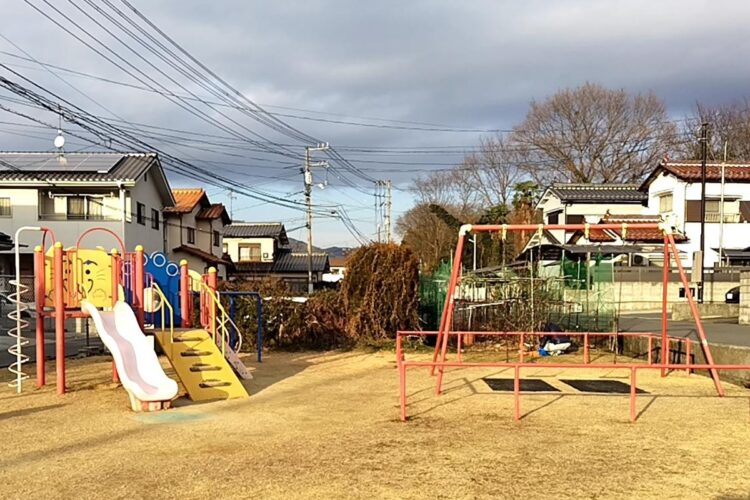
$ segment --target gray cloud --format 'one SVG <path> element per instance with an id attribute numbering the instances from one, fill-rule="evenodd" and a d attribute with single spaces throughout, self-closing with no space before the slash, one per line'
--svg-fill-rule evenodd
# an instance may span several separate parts
<path id="1" fill-rule="evenodd" d="M 750 15 L 750 2 L 666 1 L 466 1 L 352 2 L 326 0 L 290 2 L 131 0 L 138 8 L 184 47 L 259 103 L 345 114 L 357 122 L 361 116 L 436 123 L 465 127 L 508 129 L 523 118 L 530 100 L 541 100 L 561 88 L 592 81 L 634 92 L 654 91 L 665 100 L 672 115 L 680 119 L 698 101 L 714 104 L 743 98 L 748 94 L 750 41 L 746 36 L 746 22 Z M 56 27 L 21 1 L 4 6 L 1 33 L 41 60 L 130 83 L 136 83 Z M 129 120 L 221 134 L 157 95 L 66 75 L 82 92 Z M 355 127 L 289 119 L 290 123 L 336 145 L 405 146 L 472 145 L 480 134 L 426 132 Z M 89 110 L 102 114 L 107 113 L 44 71 L 14 67 Z M 370 200 L 356 191 L 344 190 L 344 194 L 318 193 L 321 201 L 346 201 L 364 226 L 371 217 Z M 48 149 L 50 141 L 0 133 L 0 145 L 5 149 Z M 116 41 L 81 16 L 68 2 L 54 2 L 118 52 L 127 53 Z M 394 176 L 402 185 L 414 174 L 382 173 L 399 167 L 364 163 L 359 166 L 378 177 Z M 345 239 L 338 224 L 321 225 L 324 243 Z M 256 174 L 268 176 L 293 174 L 276 166 L 251 169 Z M 215 160 L 221 158 L 211 152 L 182 150 L 195 159 Z M 300 186 L 280 182 L 265 186 L 284 194 Z M 460 158 L 421 157 L 414 161 L 444 163 Z M 247 125 L 273 139 L 282 139 L 247 119 Z M 253 217 L 275 217 L 278 210 L 261 208 Z M 400 193 L 396 205 L 401 211 L 409 205 L 408 196 Z M 18 52 L 0 39 L 0 50 Z M 243 177 L 246 182 L 268 182 L 259 178 Z M 20 63 L 0 54 L 2 63 Z M 30 0 L 48 12 L 42 0 Z"/>

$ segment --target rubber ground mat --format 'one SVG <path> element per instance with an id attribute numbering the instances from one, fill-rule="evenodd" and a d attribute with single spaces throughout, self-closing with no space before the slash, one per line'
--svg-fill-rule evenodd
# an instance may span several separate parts
<path id="1" fill-rule="evenodd" d="M 545 381 L 540 379 L 520 379 L 520 390 L 523 392 L 560 392 L 559 390 Z M 483 381 L 494 391 L 503 391 L 514 392 L 514 379 L 496 378 L 484 378 Z"/>
<path id="2" fill-rule="evenodd" d="M 626 394 L 630 394 L 630 385 L 621 381 L 615 380 L 601 380 L 579 379 L 572 380 L 568 379 L 561 379 L 562 382 L 582 392 L 595 393 L 605 393 Z M 636 393 L 641 394 L 647 394 L 647 392 L 636 387 Z"/>

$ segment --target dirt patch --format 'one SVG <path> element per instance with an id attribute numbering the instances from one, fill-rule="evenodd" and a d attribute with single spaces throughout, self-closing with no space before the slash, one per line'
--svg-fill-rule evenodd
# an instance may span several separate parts
<path id="1" fill-rule="evenodd" d="M 37 391 L 31 381 L 19 397 L 6 387 L 0 389 L 0 424 L 3 454 L 0 458 L 0 498 L 249 498 L 374 498 L 634 498 L 743 498 L 750 495 L 750 453 L 749 390 L 727 384 L 727 398 L 715 398 L 711 379 L 674 372 L 664 380 L 655 372 L 639 372 L 637 384 L 650 394 L 639 396 L 639 421 L 633 425 L 628 420 L 628 396 L 577 394 L 559 378 L 600 378 L 628 382 L 628 370 L 607 371 L 530 369 L 523 376 L 542 379 L 562 391 L 557 394 L 523 394 L 521 422 L 512 421 L 513 394 L 493 392 L 481 379 L 513 377 L 502 369 L 448 370 L 442 397 L 434 396 L 434 381 L 425 370 L 409 369 L 409 423 L 398 421 L 398 382 L 393 353 L 335 352 L 329 353 L 270 353 L 261 365 L 246 359 L 256 378 L 247 382 L 250 399 L 196 405 L 181 398 L 172 410 L 154 414 L 131 413 L 124 390 L 111 382 L 109 357 L 69 361 L 68 379 L 72 392 L 58 398 L 52 385 Z"/>

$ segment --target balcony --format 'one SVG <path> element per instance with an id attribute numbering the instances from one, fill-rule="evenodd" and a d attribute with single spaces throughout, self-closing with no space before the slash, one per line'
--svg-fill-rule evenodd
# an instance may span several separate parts
<path id="1" fill-rule="evenodd" d="M 721 222 L 721 214 L 716 212 L 705 212 L 705 223 L 717 223 Z M 725 213 L 723 216 L 723 223 L 740 223 L 740 213 Z"/>
<path id="2" fill-rule="evenodd" d="M 87 221 L 96 222 L 117 221 L 121 220 L 119 216 L 109 216 L 93 214 L 84 215 L 60 213 L 40 213 L 38 217 L 40 221 Z"/>

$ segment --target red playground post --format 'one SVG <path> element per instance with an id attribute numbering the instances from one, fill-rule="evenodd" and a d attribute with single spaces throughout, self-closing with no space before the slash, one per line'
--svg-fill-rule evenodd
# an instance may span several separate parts
<path id="1" fill-rule="evenodd" d="M 57 394 L 65 394 L 65 307 L 64 284 L 63 247 L 62 243 L 58 241 L 54 244 L 53 257 L 54 295 L 55 332 L 56 352 L 56 368 Z"/>
<path id="2" fill-rule="evenodd" d="M 45 348 L 43 310 L 45 299 L 45 272 L 44 274 L 45 258 L 42 246 L 36 246 L 34 249 L 34 267 L 35 271 L 34 276 L 35 296 L 36 318 L 36 386 L 41 387 L 45 385 L 46 374 L 45 373 Z"/>
<path id="3" fill-rule="evenodd" d="M 180 268 L 180 285 L 179 283 L 180 298 L 181 328 L 189 328 L 191 323 L 189 307 L 191 298 L 191 291 L 187 260 L 184 259 L 179 262 Z"/>

